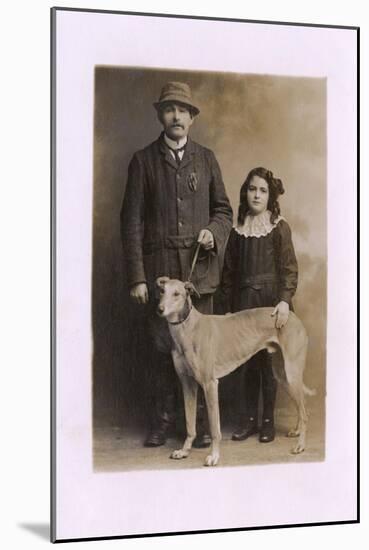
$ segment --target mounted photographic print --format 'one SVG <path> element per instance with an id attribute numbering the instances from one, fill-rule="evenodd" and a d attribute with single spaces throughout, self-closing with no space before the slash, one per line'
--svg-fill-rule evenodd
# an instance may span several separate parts
<path id="1" fill-rule="evenodd" d="M 52 418 L 52 541 L 63 541 L 354 522 L 358 520 L 357 453 L 358 449 L 356 300 L 357 234 L 357 88 L 358 28 L 55 8 L 52 12 L 52 167 L 53 305 Z"/>

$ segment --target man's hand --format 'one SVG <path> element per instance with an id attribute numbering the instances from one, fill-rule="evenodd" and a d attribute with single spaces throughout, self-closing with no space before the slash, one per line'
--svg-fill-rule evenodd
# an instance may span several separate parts
<path id="1" fill-rule="evenodd" d="M 204 229 L 200 231 L 197 241 L 197 242 L 202 244 L 200 245 L 206 250 L 210 250 L 214 248 L 214 239 L 213 235 L 210 230 L 206 229 Z"/>
<path id="2" fill-rule="evenodd" d="M 281 328 L 286 324 L 289 316 L 289 304 L 286 302 L 282 301 L 277 304 L 277 305 L 274 309 L 271 315 L 272 316 L 277 316 L 276 321 L 276 328 L 280 329 Z"/>
<path id="3" fill-rule="evenodd" d="M 148 288 L 146 283 L 140 283 L 138 284 L 133 286 L 130 291 L 130 295 L 133 301 L 140 304 L 146 304 L 148 301 L 149 297 L 148 292 Z"/>

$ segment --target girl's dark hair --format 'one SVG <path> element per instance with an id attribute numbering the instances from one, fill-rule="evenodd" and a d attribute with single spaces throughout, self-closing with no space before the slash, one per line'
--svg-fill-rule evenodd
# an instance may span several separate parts
<path id="1" fill-rule="evenodd" d="M 247 199 L 247 191 L 251 181 L 254 176 L 258 176 L 267 182 L 269 191 L 269 197 L 267 209 L 271 211 L 271 222 L 273 223 L 280 214 L 280 208 L 278 200 L 278 197 L 285 192 L 281 180 L 274 177 L 272 172 L 262 167 L 257 167 L 250 171 L 245 181 L 241 187 L 240 194 L 240 203 L 238 213 L 238 224 L 242 226 L 249 210 Z"/>

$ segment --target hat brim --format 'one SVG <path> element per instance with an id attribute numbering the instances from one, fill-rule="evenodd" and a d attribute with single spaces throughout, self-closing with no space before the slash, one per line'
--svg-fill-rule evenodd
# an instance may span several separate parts
<path id="1" fill-rule="evenodd" d="M 165 100 L 153 103 L 153 105 L 157 111 L 163 108 L 166 104 L 175 103 L 185 106 L 185 107 L 193 112 L 195 116 L 199 114 L 200 112 L 199 108 L 194 105 L 191 103 L 185 102 L 178 99 L 176 99 L 178 98 L 174 96 L 172 97 L 166 97 Z"/>

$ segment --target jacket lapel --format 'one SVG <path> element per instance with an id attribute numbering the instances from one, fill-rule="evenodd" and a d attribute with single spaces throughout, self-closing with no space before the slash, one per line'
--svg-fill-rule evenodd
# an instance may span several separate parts
<path id="1" fill-rule="evenodd" d="M 159 139 L 159 149 L 161 153 L 164 157 L 164 160 L 169 164 L 175 169 L 177 170 L 178 167 L 176 162 L 165 143 L 162 134 Z"/>
<path id="2" fill-rule="evenodd" d="M 195 147 L 191 139 L 188 136 L 187 144 L 181 162 L 180 167 L 181 169 L 185 167 L 190 163 L 191 163 L 195 154 Z"/>
<path id="3" fill-rule="evenodd" d="M 180 165 L 180 169 L 184 168 L 190 163 L 191 163 L 195 154 L 195 147 L 191 139 L 188 136 L 187 144 Z M 177 163 L 170 152 L 164 141 L 163 134 L 159 137 L 159 149 L 164 158 L 167 163 L 171 165 L 174 169 L 178 169 Z"/>

